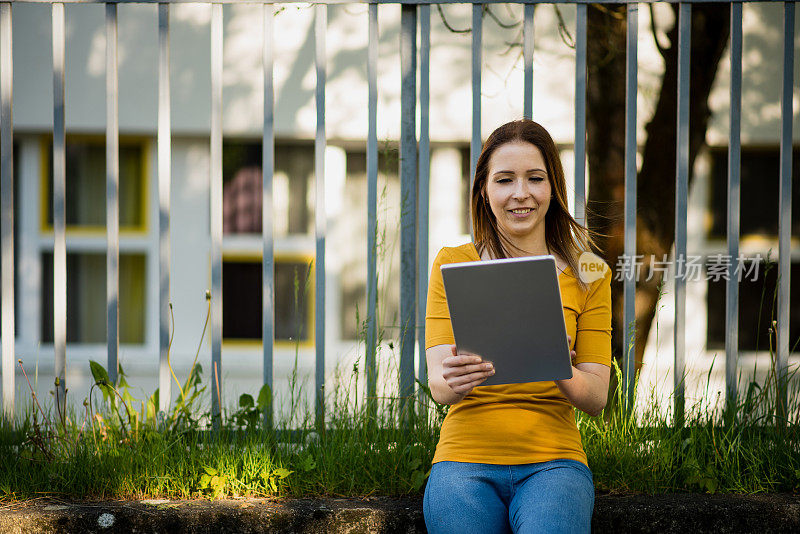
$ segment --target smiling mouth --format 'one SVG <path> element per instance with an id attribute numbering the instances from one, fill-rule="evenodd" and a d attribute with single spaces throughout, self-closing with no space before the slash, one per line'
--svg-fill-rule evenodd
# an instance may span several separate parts
<path id="1" fill-rule="evenodd" d="M 516 209 L 508 210 L 511 212 L 517 214 L 526 214 L 534 210 L 532 209 L 534 208 L 518 208 L 520 209 Z"/>

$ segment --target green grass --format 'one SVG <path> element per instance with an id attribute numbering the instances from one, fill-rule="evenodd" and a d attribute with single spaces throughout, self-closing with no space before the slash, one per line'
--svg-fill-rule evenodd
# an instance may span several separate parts
<path id="1" fill-rule="evenodd" d="M 42 411 L 32 405 L 24 417 L 14 424 L 5 422 L 0 430 L 0 500 L 24 499 L 46 494 L 88 498 L 199 497 L 290 495 L 335 495 L 406 494 L 421 490 L 438 437 L 438 421 L 413 417 L 404 425 L 399 421 L 400 399 L 388 397 L 377 398 L 379 420 L 367 418 L 366 404 L 350 403 L 349 388 L 337 388 L 331 399 L 332 405 L 324 430 L 315 428 L 312 411 L 304 407 L 299 428 L 288 429 L 285 421 L 278 421 L 270 431 L 263 424 L 264 394 L 256 401 L 249 395 L 242 395 L 238 409 L 225 411 L 219 432 L 212 431 L 210 413 L 199 412 L 204 394 L 194 398 L 194 405 L 180 405 L 160 420 L 150 406 L 128 416 L 123 393 L 102 399 L 103 413 L 97 414 L 87 402 L 84 415 L 72 413 L 60 420 L 52 406 Z M 204 390 L 200 379 L 187 380 L 189 394 Z M 101 389 L 112 390 L 104 384 Z"/>
<path id="2" fill-rule="evenodd" d="M 426 412 L 416 400 L 412 403 L 420 414 L 402 423 L 400 399 L 387 394 L 376 399 L 379 420 L 369 418 L 365 399 L 350 394 L 354 381 L 363 371 L 355 368 L 349 377 L 340 377 L 331 396 L 325 431 L 314 427 L 313 410 L 304 407 L 295 432 L 291 432 L 284 421 L 276 421 L 273 430 L 264 429 L 262 410 L 269 398 L 262 392 L 258 401 L 244 394 L 238 408 L 225 411 L 218 432 L 210 431 L 210 416 L 202 407 L 206 395 L 199 373 L 185 384 L 187 396 L 199 391 L 191 406 L 179 405 L 160 420 L 146 404 L 137 414 L 127 414 L 124 390 L 94 403 L 103 411 L 99 417 L 88 403 L 83 414 L 73 413 L 61 420 L 50 406 L 40 411 L 33 405 L 16 423 L 5 422 L 0 430 L 0 500 L 10 501 L 48 495 L 87 498 L 180 498 L 238 496 L 348 496 L 420 494 L 423 489 L 446 407 L 430 403 Z M 610 412 L 594 418 L 579 413 L 578 424 L 598 490 L 614 492 L 790 492 L 800 490 L 800 396 L 796 379 L 790 381 L 789 418 L 781 419 L 774 415 L 774 380 L 762 388 L 749 384 L 737 404 L 723 413 L 687 408 L 684 426 L 675 429 L 669 413 L 653 407 L 642 416 L 627 412 L 620 400 Z M 114 393 L 107 385 L 98 388 Z"/>
<path id="3" fill-rule="evenodd" d="M 76 498 L 208 498 L 242 496 L 351 496 L 420 494 L 428 476 L 441 424 L 449 407 L 434 404 L 426 387 L 421 385 L 424 403 L 415 398 L 407 404 L 414 408 L 403 417 L 403 399 L 386 389 L 377 398 L 367 399 L 360 393 L 367 379 L 362 358 L 327 387 L 325 427 L 316 427 L 313 408 L 301 403 L 303 385 L 297 380 L 297 350 L 288 399 L 274 399 L 267 387 L 253 395 L 241 395 L 238 406 L 225 409 L 218 421 L 212 421 L 202 367 L 196 363 L 203 340 L 201 336 L 195 361 L 183 385 L 177 381 L 179 396 L 167 414 L 157 414 L 158 390 L 147 400 L 134 399 L 122 368 L 116 388 L 111 385 L 105 369 L 92 361 L 91 368 L 95 383 L 81 413 L 57 414 L 52 401 L 42 406 L 33 396 L 24 414 L 12 422 L 0 418 L 0 501 L 13 501 L 46 495 Z M 596 487 L 601 491 L 625 493 L 706 492 L 800 492 L 800 380 L 795 371 L 788 379 L 788 407 L 784 415 L 776 411 L 777 381 L 773 370 L 763 384 L 745 383 L 736 401 L 719 411 L 706 402 L 686 407 L 682 424 L 675 425 L 670 407 L 661 406 L 654 391 L 644 403 L 649 408 L 642 414 L 626 409 L 619 370 L 615 365 L 614 400 L 599 417 L 577 414 L 577 422 Z M 397 353 L 391 343 L 378 355 L 380 383 L 398 384 Z M 288 415 L 266 426 L 264 415 L 270 405 L 290 407 Z M 294 279 L 295 298 L 308 290 L 309 280 Z M 378 256 L 381 260 L 388 251 L 381 245 Z M 384 341 L 384 329 L 377 332 L 379 342 Z M 379 227 L 380 244 L 387 239 Z"/>
<path id="4" fill-rule="evenodd" d="M 707 401 L 687 408 L 683 424 L 675 426 L 670 409 L 660 408 L 652 391 L 643 415 L 627 414 L 622 406 L 622 391 L 617 391 L 618 402 L 612 414 L 592 419 L 581 412 L 578 416 L 578 424 L 597 488 L 602 491 L 648 493 L 680 492 L 727 493 L 793 492 L 800 491 L 800 393 L 796 376 L 791 373 L 787 417 L 775 411 L 775 374 L 769 376 L 763 388 L 754 382 L 749 383 L 733 402 L 718 410 L 710 409 Z M 706 389 L 706 400 L 711 393 Z"/>

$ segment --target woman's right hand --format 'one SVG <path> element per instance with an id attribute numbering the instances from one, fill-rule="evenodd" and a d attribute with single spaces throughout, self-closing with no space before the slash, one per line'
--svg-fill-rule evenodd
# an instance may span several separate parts
<path id="1" fill-rule="evenodd" d="M 470 393 L 473 388 L 479 385 L 495 373 L 492 362 L 484 362 L 480 356 L 468 353 L 458 353 L 455 345 L 451 345 L 451 356 L 447 357 L 442 360 L 442 375 L 445 381 L 451 390 L 463 398 Z"/>

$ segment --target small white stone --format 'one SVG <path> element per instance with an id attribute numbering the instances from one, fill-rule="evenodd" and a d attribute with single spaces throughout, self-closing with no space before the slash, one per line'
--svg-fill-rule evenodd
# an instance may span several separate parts
<path id="1" fill-rule="evenodd" d="M 98 518 L 98 525 L 102 528 L 106 528 L 111 527 L 114 523 L 115 519 L 113 515 L 108 513 L 102 513 Z"/>

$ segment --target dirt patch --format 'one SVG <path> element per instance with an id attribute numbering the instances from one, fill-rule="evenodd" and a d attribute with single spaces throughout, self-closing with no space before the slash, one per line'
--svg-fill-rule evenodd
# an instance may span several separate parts
<path id="1" fill-rule="evenodd" d="M 108 501 L 102 502 L 47 500 L 28 501 L 5 505 L 0 508 L 0 532 L 6 533 L 71 532 L 91 533 L 98 532 L 132 532 L 251 533 L 261 532 L 346 533 L 361 533 L 384 532 L 390 533 L 425 532 L 420 499 L 371 498 L 367 499 L 291 499 L 183 500 Z"/>
<path id="2" fill-rule="evenodd" d="M 690 532 L 701 533 L 741 533 L 758 532 L 795 533 L 800 532 L 800 495 L 777 494 L 744 495 L 662 494 L 661 495 L 597 496 L 592 524 L 593 532 L 682 533 Z"/>
<path id="3" fill-rule="evenodd" d="M 361 499 L 281 499 L 189 500 L 102 501 L 98 502 L 45 499 L 0 505 L 0 533 L 74 532 L 183 532 L 196 533 L 257 532 L 304 533 L 410 533 L 425 532 L 421 497 L 398 498 L 373 497 Z M 696 533 L 800 532 L 800 495 L 777 494 L 742 495 L 664 494 L 660 495 L 597 495 L 592 526 L 593 532 Z"/>

